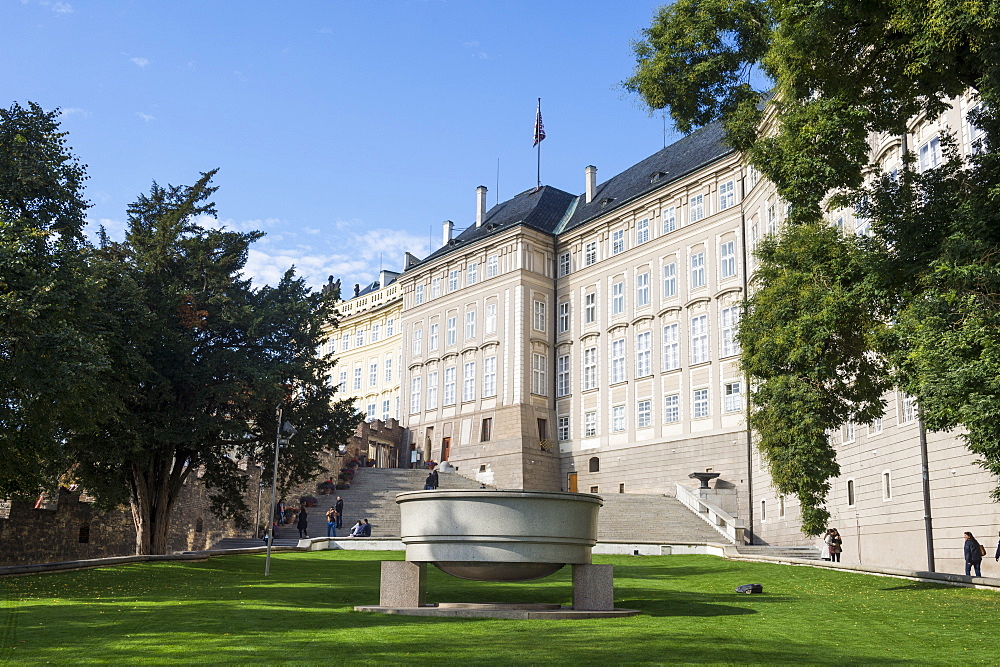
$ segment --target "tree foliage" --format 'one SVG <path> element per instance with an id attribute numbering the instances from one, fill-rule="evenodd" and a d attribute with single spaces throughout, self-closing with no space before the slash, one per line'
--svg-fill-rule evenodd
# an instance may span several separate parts
<path id="1" fill-rule="evenodd" d="M 96 383 L 105 363 L 96 299 L 98 281 L 87 265 L 88 247 L 82 235 L 87 204 L 82 195 L 86 169 L 72 155 L 58 124 L 59 111 L 46 111 L 34 103 L 24 107 L 17 104 L 0 111 L 0 397 L 0 487 L 10 495 L 30 495 L 51 484 L 66 463 L 60 442 L 70 432 L 91 429 L 94 415 L 101 410 L 101 396 Z"/>
<path id="2" fill-rule="evenodd" d="M 242 275 L 250 245 L 261 233 L 239 232 L 200 226 L 201 216 L 214 215 L 212 176 L 208 171 L 193 186 L 154 186 L 128 209 L 128 231 L 124 243 L 103 242 L 95 261 L 108 278 L 102 300 L 111 318 L 109 332 L 113 362 L 103 379 L 116 404 L 101 417 L 96 431 L 70 438 L 69 446 L 79 479 L 105 501 L 127 500 L 137 528 L 137 553 L 164 553 L 172 510 L 182 487 L 196 471 L 210 490 L 214 513 L 245 522 L 247 510 L 244 500 L 248 479 L 237 467 L 245 459 L 268 467 L 273 450 L 276 406 L 284 402 L 286 417 L 295 421 L 300 433 L 285 450 L 281 470 L 286 482 L 298 482 L 315 472 L 318 451 L 344 441 L 360 418 L 348 402 L 336 402 L 329 378 L 331 359 L 317 356 L 324 324 L 332 320 L 331 297 L 310 290 L 289 270 L 277 286 L 255 290 Z"/>
<path id="3" fill-rule="evenodd" d="M 995 200 L 1000 178 L 994 146 L 1000 97 L 1000 9 L 992 3 L 950 3 L 943 0 L 877 0 L 873 2 L 766 0 L 726 3 L 715 0 L 680 0 L 661 10 L 635 47 L 637 68 L 624 87 L 639 94 L 652 109 L 667 108 L 682 131 L 722 120 L 732 145 L 766 176 L 790 207 L 786 230 L 760 248 L 760 266 L 742 325 L 743 361 L 754 382 L 750 419 L 779 493 L 796 493 L 803 504 L 803 532 L 815 535 L 824 528 L 827 481 L 839 471 L 825 435 L 849 420 L 865 422 L 879 415 L 887 378 L 916 397 L 931 428 L 965 427 L 967 443 L 991 471 L 1000 472 L 1000 391 L 996 351 L 1000 342 L 997 261 L 1000 256 Z M 872 133 L 902 134 L 913 117 L 935 118 L 963 92 L 982 102 L 973 119 L 985 134 L 983 153 L 965 164 L 954 151 L 948 164 L 924 174 L 914 174 L 911 154 L 898 181 L 875 177 L 868 140 Z M 822 229 L 824 207 L 831 202 L 854 202 L 871 221 L 873 239 L 845 239 Z M 754 68 L 766 76 L 770 91 L 752 89 Z"/>

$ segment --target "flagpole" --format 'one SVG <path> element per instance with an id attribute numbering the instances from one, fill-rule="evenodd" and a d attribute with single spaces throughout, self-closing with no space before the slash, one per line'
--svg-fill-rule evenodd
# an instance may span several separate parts
<path id="1" fill-rule="evenodd" d="M 537 150 L 537 184 L 536 189 L 540 189 L 541 185 L 540 176 L 540 156 L 541 140 L 539 139 L 536 144 Z M 537 116 L 540 122 L 541 115 L 540 110 L 540 98 L 538 98 Z"/>

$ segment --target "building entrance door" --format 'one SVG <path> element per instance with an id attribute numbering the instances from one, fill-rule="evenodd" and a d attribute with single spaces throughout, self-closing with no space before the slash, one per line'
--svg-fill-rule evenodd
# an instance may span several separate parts
<path id="1" fill-rule="evenodd" d="M 567 490 L 570 492 L 578 492 L 578 475 L 575 471 L 567 474 Z"/>
<path id="2" fill-rule="evenodd" d="M 450 437 L 444 437 L 442 443 L 442 452 L 441 461 L 448 461 L 450 454 Z"/>

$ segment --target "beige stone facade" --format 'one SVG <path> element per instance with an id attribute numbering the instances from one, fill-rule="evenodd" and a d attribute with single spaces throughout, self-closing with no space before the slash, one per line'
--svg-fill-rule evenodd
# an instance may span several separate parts
<path id="1" fill-rule="evenodd" d="M 477 190 L 475 216 L 459 234 L 445 221 L 441 248 L 411 265 L 391 286 L 397 292 L 379 309 L 346 317 L 337 335 L 372 326 L 370 315 L 392 311 L 399 326 L 377 357 L 399 359 L 399 417 L 420 460 L 450 461 L 461 473 L 497 487 L 611 493 L 676 493 L 676 485 L 697 486 L 687 475 L 696 471 L 717 472 L 718 502 L 744 522 L 758 544 L 819 544 L 800 535 L 797 503 L 773 493 L 767 471 L 750 442 L 745 423 L 747 384 L 739 365 L 735 334 L 758 240 L 779 230 L 788 211 L 772 187 L 722 142 L 721 130 L 710 126 L 598 184 L 596 168 L 585 168 L 581 195 L 545 187 L 524 192 L 486 212 L 484 187 Z M 843 561 L 913 568 L 926 567 L 924 503 L 916 405 L 894 392 L 880 424 L 855 425 L 832 437 L 843 472 L 834 482 L 828 505 L 845 540 Z M 937 570 L 961 571 L 961 532 L 969 529 L 988 542 L 1000 526 L 1000 511 L 988 497 L 997 480 L 978 467 L 956 434 L 928 434 L 930 500 Z M 972 151 L 977 132 L 966 120 L 970 102 L 961 99 L 941 120 L 913 122 L 905 143 L 926 169 L 941 161 L 939 132 L 953 131 L 963 152 Z M 872 155 L 887 172 L 899 167 L 904 143 L 900 137 L 872 137 Z M 830 223 L 849 233 L 866 234 L 866 225 L 848 210 L 830 210 Z M 367 350 L 356 356 L 354 344 L 339 354 L 346 370 L 369 363 Z M 362 402 L 379 393 L 362 389 Z"/>

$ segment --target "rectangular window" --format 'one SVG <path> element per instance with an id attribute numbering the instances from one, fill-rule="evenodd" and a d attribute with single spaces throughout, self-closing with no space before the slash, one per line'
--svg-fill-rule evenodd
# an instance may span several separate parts
<path id="1" fill-rule="evenodd" d="M 445 369 L 444 380 L 444 387 L 443 404 L 446 406 L 456 404 L 456 367 L 452 366 Z"/>
<path id="2" fill-rule="evenodd" d="M 737 381 L 724 383 L 724 409 L 726 413 L 738 412 L 742 411 L 743 407 L 741 388 L 741 382 Z"/>
<path id="3" fill-rule="evenodd" d="M 438 408 L 438 371 L 433 371 L 428 373 L 426 408 L 428 410 L 433 410 Z"/>
<path id="4" fill-rule="evenodd" d="M 492 334 L 496 334 L 497 328 L 497 304 L 494 303 L 490 303 L 485 305 L 485 334 L 489 335 Z"/>
<path id="5" fill-rule="evenodd" d="M 596 322 L 596 292 L 591 292 L 585 295 L 585 322 L 587 324 Z"/>
<path id="6" fill-rule="evenodd" d="M 736 335 L 738 326 L 740 319 L 740 306 L 730 306 L 720 310 L 720 334 L 721 356 L 726 357 L 739 354 L 740 350 L 739 342 Z"/>
<path id="7" fill-rule="evenodd" d="M 612 409 L 612 432 L 621 432 L 625 430 L 625 406 L 614 406 Z"/>
<path id="8" fill-rule="evenodd" d="M 620 281 L 612 284 L 612 315 L 618 315 L 624 313 L 625 308 L 624 295 L 624 282 Z"/>
<path id="9" fill-rule="evenodd" d="M 891 500 L 892 496 L 891 475 L 890 471 L 888 470 L 882 472 L 882 486 L 883 500 L 886 501 Z"/>
<path id="10" fill-rule="evenodd" d="M 475 338 L 476 334 L 476 310 L 471 310 L 466 312 L 465 319 L 465 336 L 466 340 Z"/>
<path id="11" fill-rule="evenodd" d="M 381 328 L 379 324 L 375 324 L 372 329 L 371 342 L 374 343 L 379 341 L 380 336 Z"/>
<path id="12" fill-rule="evenodd" d="M 719 211 L 725 210 L 731 207 L 735 204 L 735 196 L 734 181 L 730 180 L 719 185 Z"/>
<path id="13" fill-rule="evenodd" d="M 483 391 L 483 398 L 495 397 L 497 393 L 496 386 L 496 372 L 497 356 L 492 356 L 484 358 Z"/>
<path id="14" fill-rule="evenodd" d="M 490 278 L 494 277 L 498 275 L 498 255 L 492 255 L 487 257 L 487 261 L 486 278 Z"/>
<path id="15" fill-rule="evenodd" d="M 464 364 L 463 375 L 463 402 L 471 401 L 475 399 L 475 361 L 471 361 Z"/>
<path id="16" fill-rule="evenodd" d="M 388 357 L 385 361 L 385 383 L 391 383 L 393 374 L 392 369 L 392 359 Z"/>
<path id="17" fill-rule="evenodd" d="M 915 401 L 914 397 L 906 395 L 901 396 L 901 407 L 899 423 L 907 423 L 912 422 L 915 418 Z"/>
<path id="18" fill-rule="evenodd" d="M 704 287 L 706 283 L 705 276 L 704 252 L 692 253 L 690 258 L 691 278 L 691 288 L 694 289 Z"/>
<path id="19" fill-rule="evenodd" d="M 645 243 L 649 240 L 650 236 L 649 229 L 649 220 L 645 218 L 637 221 L 636 234 L 636 243 L 637 245 Z"/>
<path id="20" fill-rule="evenodd" d="M 698 389 L 693 391 L 693 417 L 697 419 L 709 416 L 709 389 Z"/>
<path id="21" fill-rule="evenodd" d="M 430 325 L 429 330 L 429 350 L 433 351 L 438 349 L 439 339 L 439 324 L 435 323 Z"/>
<path id="22" fill-rule="evenodd" d="M 386 336 L 390 336 L 394 335 L 394 318 L 389 318 L 387 321 L 387 325 Z"/>
<path id="23" fill-rule="evenodd" d="M 724 279 L 736 276 L 735 241 L 728 241 L 721 244 L 720 249 L 720 276 Z"/>
<path id="24" fill-rule="evenodd" d="M 842 428 L 842 443 L 853 443 L 855 440 L 855 426 L 853 422 L 846 422 Z"/>
<path id="25" fill-rule="evenodd" d="M 360 347 L 364 345 L 365 335 L 365 329 L 358 329 L 356 335 L 356 346 Z"/>
<path id="26" fill-rule="evenodd" d="M 373 387 L 377 385 L 378 369 L 378 365 L 377 361 L 370 363 L 369 382 L 369 386 Z"/>
<path id="27" fill-rule="evenodd" d="M 375 402 L 371 402 L 367 404 L 366 413 L 365 411 L 366 420 L 369 421 L 375 419 L 376 406 Z"/>
<path id="28" fill-rule="evenodd" d="M 346 391 L 347 381 L 347 371 L 340 371 L 340 382 L 338 386 L 338 391 L 342 392 Z"/>
<path id="29" fill-rule="evenodd" d="M 868 426 L 868 436 L 875 435 L 882 433 L 883 428 L 883 422 L 881 417 L 874 419 Z"/>
<path id="30" fill-rule="evenodd" d="M 640 400 L 637 405 L 637 428 L 648 428 L 651 424 L 651 400 Z"/>
<path id="31" fill-rule="evenodd" d="M 662 223 L 663 233 L 666 234 L 675 230 L 676 228 L 676 209 L 674 206 L 664 207 L 661 214 L 662 216 Z"/>
<path id="32" fill-rule="evenodd" d="M 596 411 L 592 411 L 585 413 L 584 428 L 585 437 L 593 437 L 597 435 L 597 415 Z"/>
<path id="33" fill-rule="evenodd" d="M 587 242 L 585 246 L 585 266 L 589 266 L 595 264 L 597 260 L 597 241 Z"/>
<path id="34" fill-rule="evenodd" d="M 351 337 L 350 334 L 345 333 L 342 337 L 342 350 L 345 351 L 349 350 Z"/>
<path id="35" fill-rule="evenodd" d="M 557 377 L 556 396 L 561 397 L 571 394 L 570 375 L 570 355 L 560 355 L 557 359 Z"/>
<path id="36" fill-rule="evenodd" d="M 636 378 L 643 377 L 652 375 L 651 360 L 651 332 L 647 331 L 636 334 Z"/>
<path id="37" fill-rule="evenodd" d="M 419 305 L 423 303 L 424 299 L 424 285 L 416 285 L 415 294 L 415 305 Z"/>
<path id="38" fill-rule="evenodd" d="M 692 317 L 690 322 L 691 328 L 691 364 L 697 364 L 709 361 L 708 350 L 708 318 L 706 314 Z"/>
<path id="39" fill-rule="evenodd" d="M 704 218 L 705 216 L 704 195 L 700 194 L 691 197 L 689 201 L 689 219 L 690 223 L 694 223 Z"/>
<path id="40" fill-rule="evenodd" d="M 412 346 L 412 351 L 413 355 L 417 356 L 422 354 L 422 330 L 418 329 L 413 331 Z"/>
<path id="41" fill-rule="evenodd" d="M 855 485 L 853 479 L 849 479 L 847 482 L 847 498 L 848 506 L 854 506 L 856 501 L 855 498 Z"/>
<path id="42" fill-rule="evenodd" d="M 446 345 L 455 345 L 457 342 L 457 316 L 454 315 L 447 318 L 446 325 Z"/>
<path id="43" fill-rule="evenodd" d="M 664 326 L 662 332 L 663 354 L 663 371 L 669 371 L 680 369 L 679 356 L 679 326 L 676 322 Z"/>
<path id="44" fill-rule="evenodd" d="M 594 389 L 597 385 L 597 347 L 584 349 L 583 374 L 583 383 L 582 388 L 584 391 Z"/>
<path id="45" fill-rule="evenodd" d="M 636 307 L 641 307 L 649 305 L 650 301 L 649 280 L 649 271 L 636 275 L 636 289 L 637 293 L 636 300 Z"/>
<path id="46" fill-rule="evenodd" d="M 611 341 L 611 360 L 612 364 L 611 373 L 611 383 L 613 384 L 626 381 L 625 364 L 625 338 L 615 340 Z"/>
<path id="47" fill-rule="evenodd" d="M 441 296 L 441 277 L 434 277 L 431 282 L 431 299 L 437 298 Z"/>
<path id="48" fill-rule="evenodd" d="M 467 285 L 472 285 L 478 282 L 478 262 L 471 262 L 467 268 Z"/>
<path id="49" fill-rule="evenodd" d="M 665 423 L 672 423 L 680 421 L 680 415 L 679 394 L 669 394 L 664 397 L 664 412 L 663 419 Z"/>
<path id="50" fill-rule="evenodd" d="M 382 402 L 382 415 L 381 420 L 386 423 L 390 417 L 390 400 L 385 398 Z"/>
<path id="51" fill-rule="evenodd" d="M 676 269 L 676 262 L 670 262 L 663 265 L 663 297 L 668 298 L 676 296 L 677 292 Z"/>
<path id="52" fill-rule="evenodd" d="M 486 442 L 491 440 L 492 428 L 492 417 L 488 418 L 483 418 L 481 424 L 481 441 Z"/>
<path id="53" fill-rule="evenodd" d="M 449 293 L 453 292 L 457 290 L 459 286 L 459 270 L 455 269 L 455 270 L 450 271 L 449 275 L 448 286 Z"/>
<path id="54" fill-rule="evenodd" d="M 761 499 L 760 504 L 760 518 L 761 522 L 766 521 L 766 501 Z"/>
<path id="55" fill-rule="evenodd" d="M 356 391 L 361 390 L 362 386 L 362 368 L 358 365 L 354 370 L 353 389 Z"/>
<path id="56" fill-rule="evenodd" d="M 777 229 L 777 219 L 776 208 L 774 203 L 769 202 L 766 211 L 766 234 L 774 234 Z"/>
<path id="57" fill-rule="evenodd" d="M 571 261 L 571 253 L 567 252 L 561 254 L 559 257 L 558 270 L 558 274 L 560 277 L 568 275 L 570 273 Z"/>
<path id="58" fill-rule="evenodd" d="M 570 420 L 569 416 L 562 415 L 557 417 L 557 437 L 559 441 L 568 441 L 570 438 Z"/>
<path id="59" fill-rule="evenodd" d="M 543 396 L 547 395 L 547 360 L 546 355 L 537 353 L 532 353 L 532 393 Z"/>
<path id="60" fill-rule="evenodd" d="M 533 330 L 544 332 L 546 329 L 546 311 L 545 302 L 537 300 L 533 300 Z"/>
<path id="61" fill-rule="evenodd" d="M 612 254 L 614 255 L 619 254 L 624 251 L 625 247 L 624 236 L 624 229 L 620 229 L 612 232 Z"/>
<path id="62" fill-rule="evenodd" d="M 940 165 L 942 161 L 942 155 L 940 142 L 940 138 L 936 136 L 925 143 L 919 148 L 919 170 L 923 172 L 936 167 Z"/>
<path id="63" fill-rule="evenodd" d="M 415 414 L 420 412 L 421 388 L 421 376 L 411 378 L 411 392 L 410 413 Z"/>
<path id="64" fill-rule="evenodd" d="M 565 333 L 569 331 L 570 327 L 570 303 L 566 301 L 559 304 L 558 308 L 559 310 L 559 319 L 558 321 L 559 333 Z"/>

